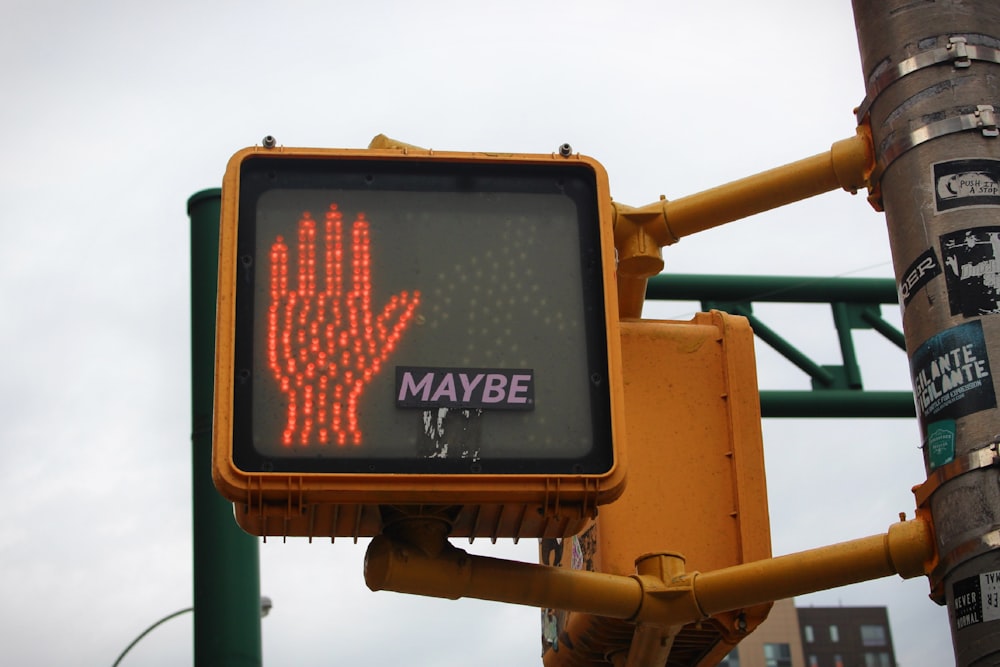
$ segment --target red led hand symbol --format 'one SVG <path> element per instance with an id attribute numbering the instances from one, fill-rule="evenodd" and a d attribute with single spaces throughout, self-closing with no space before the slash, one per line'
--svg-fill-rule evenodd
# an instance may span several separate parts
<path id="1" fill-rule="evenodd" d="M 369 224 L 361 212 L 352 225 L 349 264 L 346 260 L 341 215 L 335 203 L 330 205 L 321 231 L 309 212 L 304 212 L 298 224 L 298 263 L 295 288 L 289 286 L 289 249 L 281 235 L 276 238 L 270 253 L 270 302 L 267 327 L 267 362 L 282 392 L 288 395 L 287 421 L 282 436 L 282 445 L 318 443 L 361 444 L 362 436 L 358 418 L 359 399 L 366 385 L 378 374 L 413 317 L 420 300 L 419 291 L 394 294 L 376 316 L 371 311 L 372 286 Z M 317 235 L 322 234 L 322 256 L 317 256 Z"/>

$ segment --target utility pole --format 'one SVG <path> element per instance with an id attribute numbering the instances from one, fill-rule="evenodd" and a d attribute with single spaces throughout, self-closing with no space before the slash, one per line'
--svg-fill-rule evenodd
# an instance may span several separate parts
<path id="1" fill-rule="evenodd" d="M 859 124 L 870 126 L 875 154 L 870 201 L 885 212 L 903 316 L 903 325 L 928 480 L 915 490 L 918 506 L 931 511 L 939 560 L 930 577 L 932 599 L 948 606 L 957 666 L 996 664 L 1000 654 L 1000 492 L 997 450 L 1000 440 L 1000 412 L 997 407 L 1000 366 L 1000 142 L 996 120 L 1000 113 L 1000 5 L 994 0 L 943 0 L 935 3 L 906 0 L 852 0 L 867 94 L 858 111 Z"/>

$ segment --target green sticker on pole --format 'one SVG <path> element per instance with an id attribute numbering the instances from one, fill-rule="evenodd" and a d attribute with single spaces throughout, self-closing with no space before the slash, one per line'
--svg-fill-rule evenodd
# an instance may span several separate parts
<path id="1" fill-rule="evenodd" d="M 950 419 L 931 423 L 927 428 L 927 435 L 926 444 L 930 469 L 933 470 L 954 460 L 955 454 L 956 426 L 955 420 Z"/>

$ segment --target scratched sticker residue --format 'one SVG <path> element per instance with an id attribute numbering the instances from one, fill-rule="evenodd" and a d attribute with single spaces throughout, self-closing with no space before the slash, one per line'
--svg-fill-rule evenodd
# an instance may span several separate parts
<path id="1" fill-rule="evenodd" d="M 941 236 L 940 241 L 951 314 L 972 317 L 1000 312 L 1000 226 L 987 226 L 953 232 Z"/>

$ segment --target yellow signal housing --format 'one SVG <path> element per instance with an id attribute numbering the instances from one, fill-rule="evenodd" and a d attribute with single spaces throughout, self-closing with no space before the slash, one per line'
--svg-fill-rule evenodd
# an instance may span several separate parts
<path id="1" fill-rule="evenodd" d="M 264 536 L 355 537 L 378 535 L 388 523 L 407 516 L 446 520 L 454 537 L 533 537 L 573 535 L 625 489 L 621 352 L 608 175 L 596 160 L 582 156 L 434 152 L 414 148 L 353 150 L 252 147 L 233 155 L 223 181 L 212 474 L 220 493 L 233 502 L 238 523 L 250 533 Z"/>
<path id="2" fill-rule="evenodd" d="M 685 572 L 710 571 L 769 558 L 771 552 L 760 414 L 752 331 L 746 319 L 715 311 L 696 314 L 692 321 L 624 320 L 621 327 L 630 472 L 628 487 L 616 503 L 603 508 L 582 534 L 565 540 L 542 540 L 541 563 L 627 576 L 635 574 L 639 560 L 657 554 L 681 555 Z M 546 666 L 604 664 L 607 655 L 628 653 L 636 636 L 636 624 L 587 614 L 546 610 L 542 633 L 547 646 L 543 661 Z M 767 617 L 769 603 L 717 614 L 679 629 L 672 642 L 668 665 L 716 665 L 738 641 Z"/>

